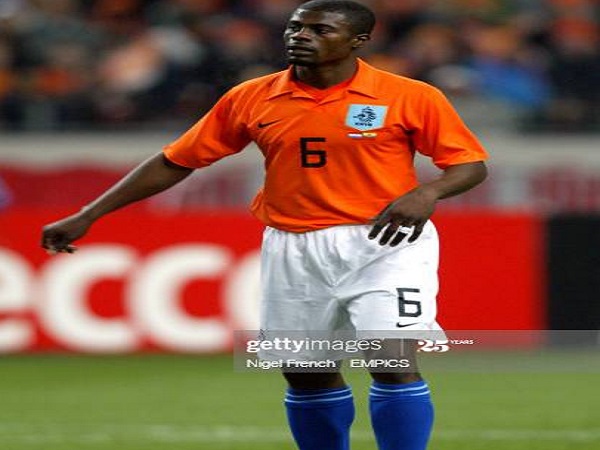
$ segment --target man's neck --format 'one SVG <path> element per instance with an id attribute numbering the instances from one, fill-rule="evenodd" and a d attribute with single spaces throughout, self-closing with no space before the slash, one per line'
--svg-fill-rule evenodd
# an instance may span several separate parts
<path id="1" fill-rule="evenodd" d="M 329 66 L 304 66 L 294 65 L 294 74 L 296 79 L 310 86 L 320 89 L 325 89 L 343 82 L 351 78 L 356 72 L 358 65 L 356 58 L 353 58 L 346 61 Z"/>

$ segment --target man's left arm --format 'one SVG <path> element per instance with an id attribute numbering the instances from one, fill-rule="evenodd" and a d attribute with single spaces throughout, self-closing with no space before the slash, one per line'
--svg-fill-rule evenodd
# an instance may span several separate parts
<path id="1" fill-rule="evenodd" d="M 423 184 L 394 200 L 373 220 L 373 227 L 369 235 L 369 239 L 376 239 L 382 232 L 379 242 L 382 246 L 388 244 L 392 246 L 398 245 L 407 235 L 401 231 L 399 232 L 400 227 L 414 227 L 408 241 L 413 242 L 420 236 L 426 223 L 433 213 L 438 200 L 458 195 L 471 189 L 483 181 L 487 175 L 487 167 L 483 161 L 479 161 L 448 166 L 440 177 L 430 182 Z"/>

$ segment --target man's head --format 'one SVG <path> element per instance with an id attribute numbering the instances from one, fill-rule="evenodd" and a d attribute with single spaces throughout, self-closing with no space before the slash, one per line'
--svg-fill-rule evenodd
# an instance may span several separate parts
<path id="1" fill-rule="evenodd" d="M 312 0 L 300 5 L 297 10 L 301 9 L 311 11 L 337 13 L 344 15 L 351 29 L 356 35 L 363 34 L 370 35 L 375 25 L 375 15 L 370 9 L 363 5 L 354 1 L 346 0 Z"/>
<path id="2" fill-rule="evenodd" d="M 331 63 L 350 57 L 353 51 L 359 48 L 370 39 L 370 35 L 375 23 L 375 16 L 371 10 L 357 2 L 346 0 L 313 0 L 302 4 L 294 11 L 285 29 L 284 36 L 289 62 L 293 64 L 310 66 Z"/>

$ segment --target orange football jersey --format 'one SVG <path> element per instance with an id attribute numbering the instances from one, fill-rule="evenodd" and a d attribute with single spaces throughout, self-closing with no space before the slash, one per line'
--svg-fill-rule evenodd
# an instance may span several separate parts
<path id="1" fill-rule="evenodd" d="M 202 168 L 224 157 L 239 152 L 253 140 L 264 155 L 266 172 L 264 185 L 252 202 L 251 211 L 267 225 L 290 232 L 303 232 L 343 224 L 365 224 L 393 200 L 418 185 L 413 162 L 415 151 L 428 156 L 441 170 L 451 165 L 486 160 L 486 152 L 439 90 L 425 83 L 379 70 L 359 59 L 357 73 L 350 81 L 319 92 L 293 80 L 292 68 L 242 83 L 226 93 L 208 113 L 178 139 L 164 148 L 165 157 L 177 164 L 192 168 Z"/>

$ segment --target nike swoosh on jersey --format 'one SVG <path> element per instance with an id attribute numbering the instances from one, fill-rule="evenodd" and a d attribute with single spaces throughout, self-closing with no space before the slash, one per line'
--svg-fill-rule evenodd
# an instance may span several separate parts
<path id="1" fill-rule="evenodd" d="M 405 325 L 398 323 L 395 325 L 399 328 L 402 328 L 418 324 L 418 322 L 414 322 L 416 323 L 403 324 Z"/>
<path id="2" fill-rule="evenodd" d="M 257 126 L 258 126 L 259 129 L 266 127 L 280 121 L 283 119 L 278 119 L 273 121 L 262 123 L 264 122 L 259 122 Z"/>

